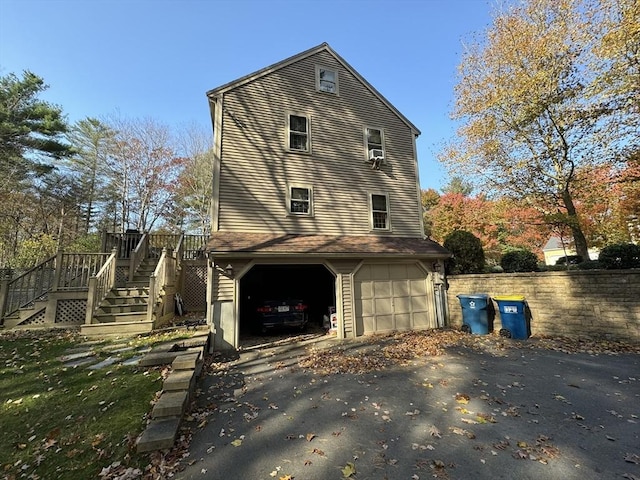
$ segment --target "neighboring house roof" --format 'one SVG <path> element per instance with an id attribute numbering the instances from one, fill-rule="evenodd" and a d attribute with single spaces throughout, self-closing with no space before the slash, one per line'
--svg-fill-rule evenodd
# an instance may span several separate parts
<path id="1" fill-rule="evenodd" d="M 569 241 L 564 242 L 564 246 L 560 237 L 555 236 L 551 236 L 543 248 L 543 252 L 545 251 L 561 249 L 565 248 L 569 249 Z"/>
<path id="2" fill-rule="evenodd" d="M 216 88 L 207 92 L 207 97 L 211 100 L 215 100 L 215 97 L 228 91 L 255 80 L 324 50 L 334 57 L 347 70 L 353 75 L 382 102 L 402 120 L 413 131 L 416 136 L 420 135 L 420 130 L 402 114 L 381 94 L 341 57 L 325 42 L 317 46 L 250 74 Z"/>
<path id="3" fill-rule="evenodd" d="M 206 249 L 214 255 L 235 256 L 242 254 L 282 256 L 314 254 L 324 256 L 418 256 L 437 258 L 449 257 L 450 253 L 440 245 L 430 239 L 370 235 L 364 236 L 349 236 L 307 235 L 229 232 L 216 232 L 211 235 Z"/>

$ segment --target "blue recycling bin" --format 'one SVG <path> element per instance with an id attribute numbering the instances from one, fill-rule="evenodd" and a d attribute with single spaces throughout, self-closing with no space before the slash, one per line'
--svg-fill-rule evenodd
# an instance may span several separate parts
<path id="1" fill-rule="evenodd" d="M 463 323 L 462 330 L 476 334 L 489 334 L 489 317 L 487 309 L 488 308 L 489 298 L 487 294 L 461 294 L 456 296 L 459 300 L 462 308 Z"/>
<path id="2" fill-rule="evenodd" d="M 494 296 L 498 306 L 502 327 L 500 331 L 500 335 L 506 337 L 516 339 L 527 339 L 530 335 L 530 327 L 527 316 L 525 298 L 524 296 L 516 295 L 508 295 L 506 296 Z"/>

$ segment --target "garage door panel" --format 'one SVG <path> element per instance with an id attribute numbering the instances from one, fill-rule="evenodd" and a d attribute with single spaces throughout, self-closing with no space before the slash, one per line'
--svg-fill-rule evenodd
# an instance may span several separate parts
<path id="1" fill-rule="evenodd" d="M 375 309 L 374 300 L 372 299 L 363 299 L 362 304 L 362 315 L 369 316 L 369 315 L 373 315 L 376 313 Z"/>
<path id="2" fill-rule="evenodd" d="M 360 294 L 360 298 L 369 299 L 369 298 L 373 298 L 374 294 L 373 289 L 373 283 L 368 281 L 366 281 L 361 283 L 356 283 L 356 288 L 360 290 L 358 291 L 360 292 L 356 291 L 356 295 Z"/>
<path id="3" fill-rule="evenodd" d="M 411 299 L 411 308 L 413 312 L 423 312 L 428 310 L 427 300 L 426 296 L 412 296 Z"/>
<path id="4" fill-rule="evenodd" d="M 419 278 L 421 279 L 412 279 L 408 282 L 410 282 L 410 289 L 411 295 L 425 295 L 426 293 L 426 282 L 424 278 Z"/>
<path id="5" fill-rule="evenodd" d="M 393 287 L 393 297 L 404 296 L 410 296 L 410 289 L 408 281 L 405 279 L 403 280 L 393 281 L 392 285 Z"/>
<path id="6" fill-rule="evenodd" d="M 394 300 L 394 312 L 397 314 L 411 313 L 412 309 L 412 301 L 411 297 L 395 297 Z"/>
<path id="7" fill-rule="evenodd" d="M 387 298 L 392 296 L 392 288 L 390 283 L 386 281 L 378 281 L 374 283 L 374 287 L 373 289 L 375 297 L 385 297 Z"/>
<path id="8" fill-rule="evenodd" d="M 391 314 L 394 312 L 393 308 L 393 304 L 390 298 L 374 298 L 375 306 L 375 315 L 382 314 Z"/>
<path id="9" fill-rule="evenodd" d="M 363 316 L 363 325 L 364 331 L 361 333 L 370 333 L 375 331 L 376 330 L 375 325 L 375 317 L 371 316 Z"/>
<path id="10" fill-rule="evenodd" d="M 393 315 L 389 314 L 390 315 L 376 315 L 376 331 L 387 331 L 395 329 Z"/>
<path id="11" fill-rule="evenodd" d="M 395 317 L 395 328 L 398 330 L 407 330 L 412 328 L 411 315 L 407 313 L 403 314 L 396 314 Z"/>
<path id="12" fill-rule="evenodd" d="M 429 316 L 429 312 L 426 311 L 422 312 L 415 312 L 413 315 L 413 328 L 428 328 L 432 326 Z"/>

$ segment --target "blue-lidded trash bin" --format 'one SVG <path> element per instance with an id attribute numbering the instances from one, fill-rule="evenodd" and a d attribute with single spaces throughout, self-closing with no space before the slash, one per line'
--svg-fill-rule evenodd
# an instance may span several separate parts
<path id="1" fill-rule="evenodd" d="M 508 295 L 506 296 L 496 296 L 492 297 L 497 301 L 502 327 L 500 331 L 500 335 L 506 337 L 516 339 L 527 339 L 530 335 L 530 328 L 526 312 L 525 296 L 515 295 Z"/>
<path id="2" fill-rule="evenodd" d="M 488 295 L 484 294 L 461 294 L 456 296 L 459 300 L 462 308 L 463 321 L 462 330 L 476 334 L 489 334 L 489 320 L 487 308 L 489 301 Z"/>

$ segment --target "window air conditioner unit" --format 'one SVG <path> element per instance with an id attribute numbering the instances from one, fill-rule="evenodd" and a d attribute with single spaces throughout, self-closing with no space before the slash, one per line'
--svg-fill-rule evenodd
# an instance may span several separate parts
<path id="1" fill-rule="evenodd" d="M 384 151 L 381 149 L 372 149 L 370 150 L 369 151 L 369 161 L 373 161 L 375 160 L 380 161 L 384 161 Z"/>
<path id="2" fill-rule="evenodd" d="M 370 149 L 368 159 L 371 164 L 371 168 L 375 170 L 379 170 L 383 162 L 384 164 L 384 153 L 382 149 Z"/>

